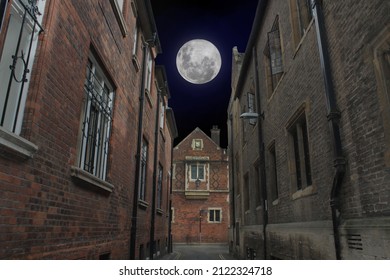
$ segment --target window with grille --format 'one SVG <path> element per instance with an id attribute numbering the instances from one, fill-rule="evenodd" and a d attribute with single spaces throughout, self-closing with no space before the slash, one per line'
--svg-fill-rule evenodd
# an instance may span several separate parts
<path id="1" fill-rule="evenodd" d="M 162 208 L 162 190 L 163 172 L 163 168 L 160 163 L 158 167 L 158 174 L 157 191 L 157 208 L 160 209 Z"/>
<path id="2" fill-rule="evenodd" d="M 108 155 L 113 111 L 113 104 L 114 92 L 111 84 L 98 64 L 94 56 L 92 54 L 89 59 L 86 73 L 87 77 L 84 85 L 85 99 L 83 115 L 81 145 L 79 157 L 79 164 L 80 168 L 103 180 L 106 180 Z"/>
<path id="3" fill-rule="evenodd" d="M 281 43 L 279 25 L 279 17 L 277 16 L 274 22 L 270 32 L 267 33 L 268 38 L 266 46 L 264 51 L 264 55 L 266 56 L 267 71 L 268 79 L 267 79 L 270 86 L 271 94 L 276 87 L 283 73 L 283 64 Z"/>
<path id="4" fill-rule="evenodd" d="M 164 129 L 165 117 L 165 109 L 164 102 L 160 102 L 160 129 Z"/>
<path id="5" fill-rule="evenodd" d="M 45 1 L 39 0 L 32 1 L 21 0 L 10 1 L 9 14 L 5 16 L 7 1 L 1 1 L 1 22 L 2 22 L 1 31 L 6 33 L 1 55 L 0 64 L 0 126 L 16 134 L 20 134 L 22 125 L 23 116 L 31 74 L 31 70 L 37 47 L 38 35 L 43 29 L 40 24 L 43 16 Z M 7 21 L 3 21 L 7 17 Z"/>
<path id="6" fill-rule="evenodd" d="M 146 180 L 148 153 L 148 144 L 144 138 L 142 142 L 141 155 L 141 160 L 139 184 L 139 199 L 144 200 L 145 202 L 146 196 Z"/>
<path id="7" fill-rule="evenodd" d="M 198 164 L 191 164 L 191 180 L 195 180 L 199 179 L 200 180 L 204 180 L 205 178 L 205 174 L 204 176 L 205 170 L 205 166 L 206 165 L 197 163 Z"/>
<path id="8" fill-rule="evenodd" d="M 222 216 L 221 209 L 209 209 L 209 222 L 212 223 L 220 223 L 222 219 Z"/>

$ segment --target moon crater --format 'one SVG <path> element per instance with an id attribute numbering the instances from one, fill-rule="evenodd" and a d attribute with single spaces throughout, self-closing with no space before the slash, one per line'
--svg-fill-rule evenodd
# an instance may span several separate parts
<path id="1" fill-rule="evenodd" d="M 221 58 L 220 54 L 218 50 L 213 44 L 208 41 L 201 39 L 194 39 L 184 44 L 180 49 L 177 55 L 176 60 L 177 69 L 182 77 L 189 82 L 196 84 L 203 84 L 208 82 L 212 80 L 216 77 L 219 72 L 221 65 Z"/>

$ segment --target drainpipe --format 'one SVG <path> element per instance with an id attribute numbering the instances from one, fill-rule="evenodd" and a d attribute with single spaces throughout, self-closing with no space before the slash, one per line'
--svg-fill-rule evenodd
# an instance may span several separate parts
<path id="1" fill-rule="evenodd" d="M 146 62 L 147 53 L 149 46 L 148 42 L 143 42 L 143 59 L 142 66 L 141 87 L 139 101 L 139 113 L 138 117 L 137 144 L 136 164 L 135 179 L 135 184 L 133 200 L 133 205 L 131 222 L 130 245 L 130 259 L 135 259 L 136 251 L 136 243 L 137 225 L 138 205 L 138 201 L 140 177 L 139 175 L 140 171 L 141 159 L 141 151 L 143 132 L 143 117 L 145 94 L 145 84 L 146 66 L 147 60 Z"/>
<path id="2" fill-rule="evenodd" d="M 330 203 L 332 218 L 336 259 L 340 261 L 341 257 L 340 234 L 339 230 L 340 216 L 340 210 L 339 193 L 345 173 L 346 160 L 343 154 L 342 147 L 339 122 L 341 115 L 337 107 L 336 98 L 334 90 L 334 86 L 332 81 L 330 64 L 323 13 L 321 0 L 311 0 L 311 6 L 316 28 L 318 46 L 322 72 L 324 80 L 327 105 L 327 117 L 332 137 L 332 141 L 333 147 L 335 172 L 330 197 Z"/>
<path id="3" fill-rule="evenodd" d="M 150 234 L 150 257 L 151 261 L 154 257 L 153 256 L 155 245 L 154 239 L 155 231 L 155 220 L 156 204 L 156 200 L 157 178 L 157 173 L 158 151 L 158 140 L 159 126 L 160 108 L 161 90 L 159 87 L 157 90 L 157 105 L 156 114 L 155 126 L 154 153 L 154 157 L 153 178 L 152 201 L 151 225 Z"/>
<path id="4" fill-rule="evenodd" d="M 264 259 L 267 259 L 267 246 L 266 229 L 268 222 L 268 207 L 266 179 L 265 160 L 265 152 L 263 134 L 263 128 L 262 123 L 264 119 L 264 114 L 262 113 L 261 100 L 259 79 L 258 66 L 257 51 L 255 45 L 253 48 L 253 59 L 255 70 L 255 86 L 258 115 L 259 115 L 258 120 L 258 139 L 259 145 L 260 167 L 260 180 L 262 189 L 263 215 L 263 249 Z"/>

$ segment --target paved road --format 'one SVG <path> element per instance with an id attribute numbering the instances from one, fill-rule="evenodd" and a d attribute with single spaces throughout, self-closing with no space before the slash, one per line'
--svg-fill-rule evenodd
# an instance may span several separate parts
<path id="1" fill-rule="evenodd" d="M 229 254 L 228 244 L 196 244 L 192 245 L 180 244 L 174 244 L 173 249 L 173 253 L 165 257 L 169 259 L 184 260 L 215 260 L 236 259 Z"/>

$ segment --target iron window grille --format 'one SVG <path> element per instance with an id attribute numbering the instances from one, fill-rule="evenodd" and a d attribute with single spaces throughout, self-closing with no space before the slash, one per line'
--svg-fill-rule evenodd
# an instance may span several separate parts
<path id="1" fill-rule="evenodd" d="M 148 144 L 145 139 L 143 139 L 141 151 L 141 161 L 140 176 L 139 181 L 140 179 L 139 188 L 139 199 L 145 201 L 146 197 L 146 172 L 147 168 L 148 152 Z"/>
<path id="2" fill-rule="evenodd" d="M 279 18 L 277 15 L 270 32 L 267 33 L 268 39 L 266 47 L 264 51 L 265 56 L 268 58 L 269 62 L 271 80 L 271 84 L 272 90 L 274 90 L 281 77 L 283 73 L 283 66 L 282 53 L 280 36 L 279 25 Z"/>
<path id="3" fill-rule="evenodd" d="M 112 122 L 113 110 L 113 102 L 114 94 L 113 89 L 94 58 L 88 60 L 86 81 L 84 86 L 85 94 L 84 115 L 82 125 L 82 133 L 81 150 L 79 160 L 79 166 L 84 170 L 103 180 L 106 180 L 107 166 L 109 148 L 110 134 Z"/>
<path id="4" fill-rule="evenodd" d="M 39 34 L 44 30 L 40 23 L 42 18 L 45 2 L 41 0 L 16 0 L 11 2 L 10 11 L 8 19 L 8 23 L 0 28 L 6 32 L 0 63 L 0 84 L 2 87 L 0 91 L 0 126 L 16 134 L 20 134 L 22 123 L 23 115 L 31 71 L 30 70 L 32 66 L 37 45 L 37 39 Z M 1 1 L 2 8 L 4 7 L 1 17 L 1 23 L 4 19 L 7 2 Z"/>

